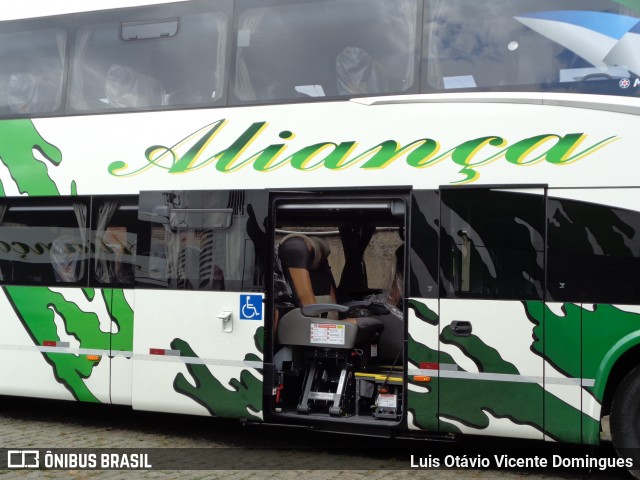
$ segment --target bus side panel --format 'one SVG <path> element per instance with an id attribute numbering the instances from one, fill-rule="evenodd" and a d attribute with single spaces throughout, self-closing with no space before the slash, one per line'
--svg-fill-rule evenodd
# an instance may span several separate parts
<path id="1" fill-rule="evenodd" d="M 442 431 L 473 434 L 538 439 L 543 439 L 543 360 L 535 351 L 542 338 L 536 334 L 538 327 L 531 319 L 521 301 L 508 301 L 441 299 L 440 304 L 440 344 L 442 352 L 440 366 L 440 427 Z M 453 322 L 468 321 L 473 326 L 470 335 L 457 336 Z"/>
<path id="2" fill-rule="evenodd" d="M 547 207 L 548 249 L 547 253 L 548 297 L 563 304 L 550 307 L 546 313 L 548 336 L 556 335 L 556 348 L 547 352 L 547 356 L 559 370 L 580 381 L 582 442 L 592 444 L 599 443 L 601 411 L 609 374 L 617 359 L 636 344 L 640 325 L 640 308 L 637 304 L 640 297 L 640 209 L 638 203 L 640 188 L 591 188 L 587 189 L 550 189 Z M 581 353 L 580 366 L 574 359 Z M 578 346 L 575 339 L 580 333 L 581 342 Z"/>
<path id="3" fill-rule="evenodd" d="M 407 277 L 409 296 L 406 312 L 406 317 L 408 324 L 407 348 L 408 368 L 407 402 L 408 408 L 408 429 L 438 430 L 438 410 L 439 388 L 438 365 L 440 361 L 439 345 L 438 259 L 440 203 L 439 192 L 435 190 L 413 190 L 411 194 L 411 203 L 408 246 L 407 250 L 409 269 Z M 415 375 L 422 377 L 431 377 L 429 382 L 414 380 Z"/>
<path id="4" fill-rule="evenodd" d="M 134 338 L 133 393 L 133 407 L 137 409 L 261 420 L 263 385 L 262 373 L 264 320 L 242 309 L 248 298 L 254 307 L 263 300 L 262 294 L 245 294 L 234 292 L 183 291 L 171 290 L 137 290 Z M 230 324 L 224 322 L 223 317 L 229 317 Z"/>
<path id="5" fill-rule="evenodd" d="M 61 399 L 73 399 L 91 402 L 109 402 L 109 369 L 110 318 L 102 291 L 93 289 L 5 286 L 0 304 L 3 337 L 1 387 L 4 394 Z"/>
<path id="6" fill-rule="evenodd" d="M 74 399 L 72 393 L 61 383 L 56 380 L 51 364 L 46 355 L 38 350 L 38 345 L 30 333 L 26 323 L 19 311 L 14 310 L 9 293 L 5 288 L 0 296 L 0 329 L 2 333 L 2 346 L 0 350 L 0 393 L 8 395 L 28 396 L 70 400 Z"/>
<path id="7" fill-rule="evenodd" d="M 548 439 L 577 443 L 581 442 L 581 428 L 582 390 L 580 384 L 581 370 L 580 359 L 581 315 L 567 314 L 566 307 L 571 311 L 574 306 L 548 302 L 544 310 L 539 302 L 528 302 L 528 310 L 532 318 L 544 324 L 545 343 L 544 347 L 545 407 L 545 432 Z"/>
<path id="8" fill-rule="evenodd" d="M 109 293 L 109 312 L 112 318 L 111 329 L 111 359 L 110 397 L 112 404 L 131 405 L 132 401 L 133 345 L 134 290 L 113 289 Z"/>
<path id="9" fill-rule="evenodd" d="M 408 320 L 408 402 L 408 427 L 412 430 L 421 430 L 438 431 L 438 401 L 439 393 L 438 388 L 439 382 L 437 366 L 439 362 L 438 318 L 438 299 L 411 299 L 409 303 Z M 430 377 L 430 381 L 416 381 L 413 376 Z"/>
<path id="10" fill-rule="evenodd" d="M 545 429 L 554 440 L 597 445 L 600 441 L 602 405 L 608 375 L 616 360 L 630 348 L 637 345 L 637 332 L 640 325 L 640 307 L 629 305 L 554 303 L 547 303 L 544 313 L 546 342 L 545 362 Z"/>

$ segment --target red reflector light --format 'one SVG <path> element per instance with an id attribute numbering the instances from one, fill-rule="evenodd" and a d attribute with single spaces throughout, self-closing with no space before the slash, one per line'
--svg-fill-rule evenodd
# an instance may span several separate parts
<path id="1" fill-rule="evenodd" d="M 150 350 L 150 354 L 153 355 L 163 355 L 165 354 L 165 350 L 163 349 L 151 348 Z"/>
<path id="2" fill-rule="evenodd" d="M 439 365 L 438 363 L 424 362 L 420 362 L 419 365 L 419 369 L 424 370 L 437 370 L 439 369 Z"/>
<path id="3" fill-rule="evenodd" d="M 43 344 L 43 346 L 54 347 L 56 346 L 56 341 L 44 341 Z"/>

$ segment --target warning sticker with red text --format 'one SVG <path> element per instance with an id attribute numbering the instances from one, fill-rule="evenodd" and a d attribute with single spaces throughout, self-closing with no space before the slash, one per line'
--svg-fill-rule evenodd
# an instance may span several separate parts
<path id="1" fill-rule="evenodd" d="M 345 345 L 345 325 L 327 324 L 320 324 L 312 323 L 311 326 L 310 339 L 310 343 L 317 344 Z"/>

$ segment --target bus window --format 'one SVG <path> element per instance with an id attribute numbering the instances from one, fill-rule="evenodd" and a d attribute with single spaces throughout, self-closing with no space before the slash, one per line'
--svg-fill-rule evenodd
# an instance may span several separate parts
<path id="1" fill-rule="evenodd" d="M 206 3 L 198 9 L 185 5 L 161 9 L 140 9 L 104 14 L 87 14 L 76 36 L 69 98 L 70 106 L 77 111 L 99 111 L 117 109 L 150 109 L 213 104 L 222 98 L 225 56 L 229 16 Z M 228 6 L 228 2 L 216 2 L 215 5 Z"/>
<path id="2" fill-rule="evenodd" d="M 56 29 L 33 30 L 0 34 L 0 112 L 7 115 L 31 115 L 44 114 L 56 111 L 61 104 L 64 61 L 66 54 L 66 35 L 64 31 Z"/>
<path id="3" fill-rule="evenodd" d="M 0 281 L 5 284 L 32 285 L 79 285 L 86 284 L 87 242 L 87 224 L 88 202 L 79 196 L 72 199 L 13 199 L 0 203 Z"/>
<path id="4" fill-rule="evenodd" d="M 132 286 L 134 282 L 137 238 L 136 232 L 137 220 L 137 199 L 130 197 L 124 198 L 112 197 L 108 199 L 95 198 L 92 207 L 92 225 L 94 225 L 92 242 L 94 246 L 93 275 L 97 283 L 102 286 L 109 285 Z"/>
<path id="5" fill-rule="evenodd" d="M 411 220 L 411 237 L 407 254 L 409 262 L 411 282 L 409 284 L 410 291 L 409 296 L 415 298 L 438 298 L 438 267 L 439 269 L 438 253 L 440 214 L 440 201 L 439 190 L 413 190 L 412 195 Z"/>
<path id="6" fill-rule="evenodd" d="M 193 290 L 222 290 L 237 291 L 258 288 L 264 280 L 263 270 L 266 236 L 261 226 L 266 215 L 266 193 L 257 191 L 183 191 L 179 192 L 143 192 L 140 197 L 139 217 L 141 229 L 139 240 L 138 271 L 135 275 L 138 286 L 148 287 Z"/>
<path id="7" fill-rule="evenodd" d="M 266 6 L 263 0 L 240 1 L 234 94 L 236 102 L 248 102 L 352 95 L 370 95 L 408 91 L 414 85 L 415 69 L 417 18 L 417 4 L 415 0 L 402 0 L 398 1 L 376 0 L 366 2 L 366 8 L 360 0 L 322 0 L 284 5 L 278 2 Z"/>
<path id="8" fill-rule="evenodd" d="M 548 90 L 609 94 L 632 94 L 634 90 L 619 85 L 621 79 L 640 75 L 640 56 L 635 49 L 626 47 L 625 37 L 640 20 L 639 12 L 623 6 L 624 2 L 605 0 L 530 0 L 518 2 L 503 0 L 480 2 L 469 0 L 428 0 L 425 4 L 425 22 L 423 36 L 423 62 L 422 91 L 491 90 Z"/>
<path id="9" fill-rule="evenodd" d="M 443 190 L 441 216 L 441 295 L 449 298 L 506 299 L 542 299 L 544 280 L 544 196 L 540 195 L 483 189 L 463 190 Z"/>
<path id="10" fill-rule="evenodd" d="M 640 213 L 631 210 L 593 203 L 560 198 L 548 198 L 548 297 L 554 301 L 563 301 L 595 303 L 640 304 Z M 636 197 L 638 192 L 635 188 L 623 192 L 602 189 L 588 192 L 594 198 L 596 191 L 600 198 Z"/>

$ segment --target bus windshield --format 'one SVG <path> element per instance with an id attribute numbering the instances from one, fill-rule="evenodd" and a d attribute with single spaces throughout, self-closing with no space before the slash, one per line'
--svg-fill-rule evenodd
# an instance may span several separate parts
<path id="1" fill-rule="evenodd" d="M 640 4 L 626 0 L 494 0 L 488 1 L 466 0 L 430 0 L 426 2 L 422 54 L 423 60 L 422 91 L 491 90 L 513 90 L 550 91 L 620 95 L 634 95 L 640 82 Z"/>

